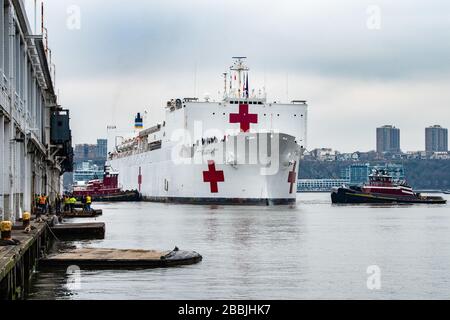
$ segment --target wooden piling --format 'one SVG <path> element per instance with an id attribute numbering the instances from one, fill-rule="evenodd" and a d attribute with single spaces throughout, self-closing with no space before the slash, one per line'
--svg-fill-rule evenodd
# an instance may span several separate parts
<path id="1" fill-rule="evenodd" d="M 24 299 L 29 292 L 30 282 L 38 260 L 47 250 L 51 244 L 46 223 L 31 223 L 32 229 L 29 233 L 25 233 L 22 226 L 12 229 L 12 239 L 19 240 L 20 244 L 16 245 L 0 246 L 0 300 L 9 300 Z"/>

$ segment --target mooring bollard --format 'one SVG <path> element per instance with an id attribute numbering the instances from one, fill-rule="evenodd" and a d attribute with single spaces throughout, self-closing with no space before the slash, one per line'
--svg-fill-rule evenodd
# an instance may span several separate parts
<path id="1" fill-rule="evenodd" d="M 28 212 L 24 212 L 22 217 L 23 227 L 26 228 L 30 226 L 31 216 L 32 215 Z"/>
<path id="2" fill-rule="evenodd" d="M 12 240 L 12 222 L 10 221 L 2 221 L 0 226 L 1 232 L 1 240 L 9 241 Z"/>

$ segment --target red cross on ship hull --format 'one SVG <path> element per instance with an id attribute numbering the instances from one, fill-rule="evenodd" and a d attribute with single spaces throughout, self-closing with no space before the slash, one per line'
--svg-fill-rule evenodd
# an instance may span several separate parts
<path id="1" fill-rule="evenodd" d="M 241 132 L 248 132 L 250 129 L 250 124 L 253 123 L 255 124 L 258 123 L 258 115 L 256 114 L 250 114 L 249 112 L 249 108 L 248 104 L 240 104 L 239 107 L 239 113 L 231 113 L 230 116 L 229 122 L 232 123 L 240 123 L 240 128 Z"/>
<path id="2" fill-rule="evenodd" d="M 209 159 L 208 164 L 208 171 L 203 171 L 203 181 L 206 182 L 210 183 L 210 189 L 211 193 L 217 193 L 219 192 L 218 187 L 218 182 L 224 182 L 224 172 L 222 171 L 217 171 L 215 166 L 215 162 Z"/>

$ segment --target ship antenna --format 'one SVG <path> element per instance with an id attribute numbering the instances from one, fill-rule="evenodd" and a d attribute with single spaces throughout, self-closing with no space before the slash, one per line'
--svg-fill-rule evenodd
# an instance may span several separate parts
<path id="1" fill-rule="evenodd" d="M 242 73 L 244 72 L 248 72 L 249 70 L 249 68 L 244 64 L 243 60 L 247 58 L 248 57 L 239 56 L 237 57 L 232 57 L 235 61 L 233 65 L 230 69 L 232 71 L 234 71 L 238 73 L 238 97 L 240 98 L 242 97 L 241 93 L 242 87 Z"/>
<path id="2" fill-rule="evenodd" d="M 226 98 L 228 94 L 227 93 L 227 77 L 228 73 L 226 72 L 223 73 L 224 81 L 224 98 Z"/>

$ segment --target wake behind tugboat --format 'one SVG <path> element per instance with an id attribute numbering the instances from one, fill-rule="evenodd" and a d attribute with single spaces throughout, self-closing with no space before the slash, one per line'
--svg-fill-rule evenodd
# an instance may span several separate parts
<path id="1" fill-rule="evenodd" d="M 331 194 L 332 203 L 415 203 L 438 204 L 445 204 L 446 200 L 439 196 L 425 196 L 413 191 L 413 189 L 404 182 L 394 183 L 392 176 L 388 175 L 386 171 L 382 170 L 375 170 L 369 177 L 369 184 L 361 186 L 344 186 L 337 188 L 333 188 Z"/>

